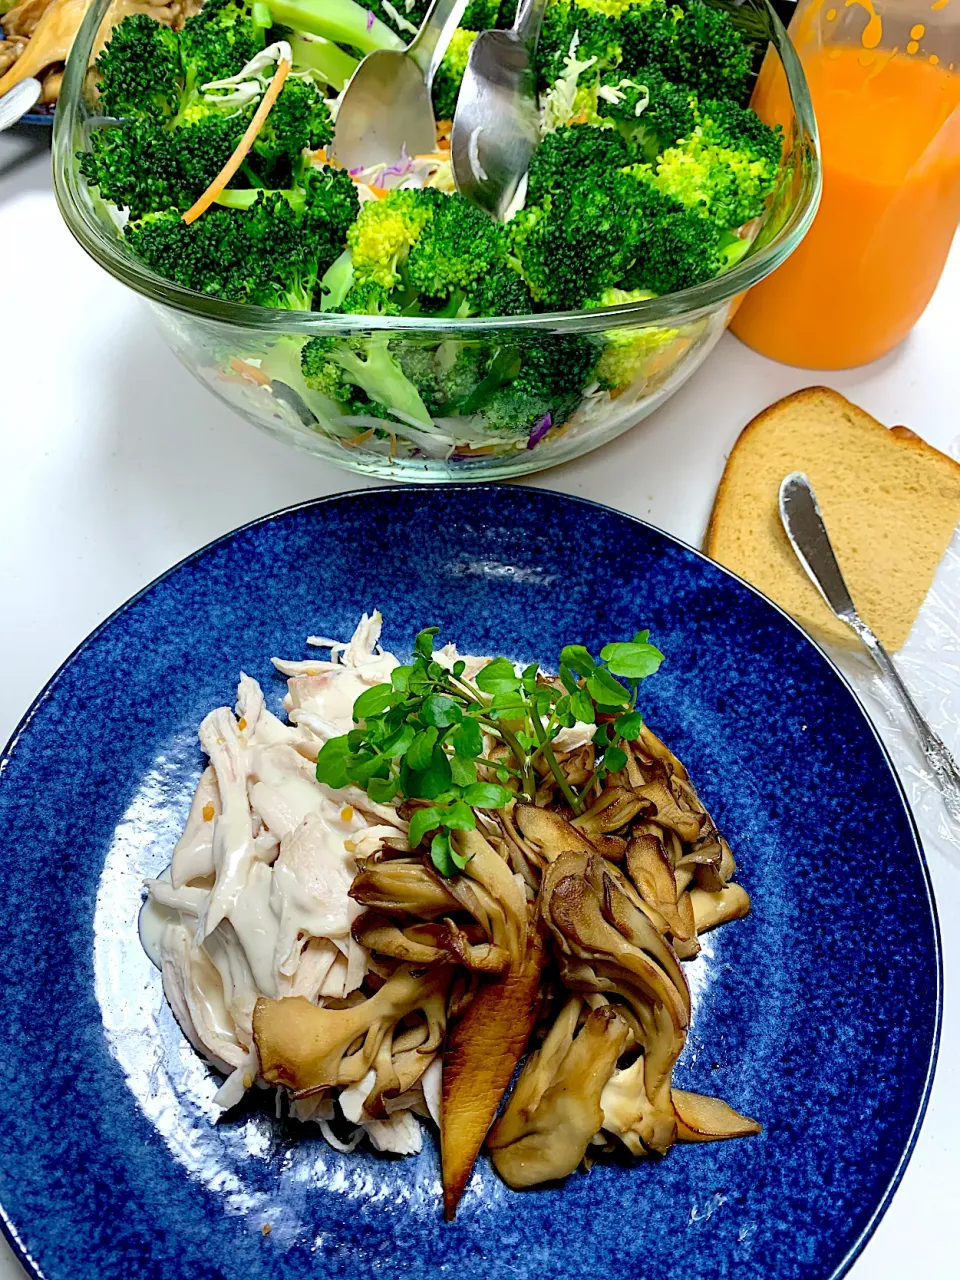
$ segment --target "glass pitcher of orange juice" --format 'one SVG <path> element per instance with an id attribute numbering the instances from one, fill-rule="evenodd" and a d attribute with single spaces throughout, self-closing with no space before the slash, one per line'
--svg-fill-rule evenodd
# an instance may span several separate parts
<path id="1" fill-rule="evenodd" d="M 921 315 L 937 285 L 960 215 L 960 0 L 801 0 L 789 29 L 806 73 L 820 130 L 824 192 L 818 214 L 804 241 L 783 266 L 749 292 L 731 324 L 732 331 L 755 350 L 789 364 L 825 369 L 849 368 L 881 357 L 903 339 Z M 768 123 L 785 121 L 789 100 L 782 70 L 768 56 L 754 91 L 753 106 Z"/>

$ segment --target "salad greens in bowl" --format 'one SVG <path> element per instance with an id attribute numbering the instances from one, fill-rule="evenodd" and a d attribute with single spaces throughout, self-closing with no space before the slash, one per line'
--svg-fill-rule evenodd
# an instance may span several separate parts
<path id="1" fill-rule="evenodd" d="M 692 374 L 719 338 L 742 291 L 774 270 L 798 244 L 815 214 L 820 187 L 816 126 L 801 66 L 769 0 L 550 0 L 536 56 L 542 134 L 527 177 L 504 222 L 496 222 L 455 192 L 449 161 L 450 120 L 475 31 L 513 22 L 511 0 L 471 0 L 433 82 L 437 149 L 362 171 L 340 168 L 331 147 L 339 96 L 362 55 L 377 48 L 402 48 L 422 20 L 428 0 L 379 0 L 368 10 L 349 0 L 207 0 L 174 31 L 142 13 L 120 17 L 108 0 L 94 0 L 69 59 L 55 130 L 55 184 L 60 207 L 74 236 L 104 268 L 150 301 L 172 350 L 218 397 L 260 428 L 349 469 L 408 480 L 494 478 L 538 470 L 586 452 L 642 420 Z M 789 86 L 793 117 L 773 129 L 746 105 L 763 56 L 778 60 Z"/>

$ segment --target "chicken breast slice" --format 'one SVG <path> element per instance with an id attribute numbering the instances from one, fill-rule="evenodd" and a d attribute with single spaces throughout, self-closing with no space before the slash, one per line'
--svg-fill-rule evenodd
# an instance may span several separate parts
<path id="1" fill-rule="evenodd" d="M 183 833 L 174 848 L 170 867 L 171 881 L 174 887 L 179 888 L 193 880 L 214 874 L 213 834 L 215 820 L 222 810 L 216 772 L 212 766 L 208 766 L 200 776 Z"/>
<path id="2" fill-rule="evenodd" d="M 222 985 L 218 971 L 202 947 L 195 946 L 186 928 L 182 924 L 170 922 L 164 929 L 161 947 L 161 971 L 164 994 L 181 1028 L 194 1047 L 218 1069 L 226 1072 L 240 1066 L 247 1049 L 238 1042 L 234 1023 L 225 1006 Z"/>
<path id="3" fill-rule="evenodd" d="M 227 707 L 210 712 L 199 727 L 200 742 L 215 769 L 222 811 L 215 821 L 213 835 L 213 858 L 216 880 L 207 906 L 198 924 L 197 941 L 202 941 L 230 912 L 244 886 L 251 866 L 256 859 L 250 811 L 247 794 L 247 745 L 243 741 L 235 718 Z"/>

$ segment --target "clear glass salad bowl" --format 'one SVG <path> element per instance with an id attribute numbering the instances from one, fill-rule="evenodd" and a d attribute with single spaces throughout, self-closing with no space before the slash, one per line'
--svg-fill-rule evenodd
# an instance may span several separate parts
<path id="1" fill-rule="evenodd" d="M 58 106 L 54 138 L 55 191 L 64 218 L 79 243 L 103 268 L 148 300 L 167 342 L 187 368 L 217 397 L 262 430 L 345 468 L 396 480 L 425 481 L 495 479 L 537 471 L 583 454 L 627 431 L 665 401 L 699 367 L 719 339 L 744 291 L 776 269 L 796 247 L 815 216 L 821 182 L 816 123 L 803 69 L 769 0 L 743 0 L 741 10 L 772 44 L 767 56 L 778 60 L 786 76 L 794 114 L 785 129 L 785 148 L 778 181 L 746 255 L 729 272 L 691 289 L 610 308 L 499 319 L 378 318 L 296 312 L 232 303 L 176 286 L 149 271 L 126 249 L 117 213 L 90 191 L 79 173 L 77 153 L 86 149 L 100 119 L 88 70 L 109 35 L 111 0 L 95 0 L 73 45 Z M 395 410 L 390 419 L 343 415 L 341 407 L 305 386 L 298 356 L 306 341 L 320 334 L 347 340 L 373 334 L 393 351 L 416 359 L 424 350 L 437 360 L 453 359 L 461 344 L 495 344 L 499 349 L 497 365 L 507 375 L 529 355 L 551 360 L 580 357 L 583 342 L 597 348 L 609 369 L 625 371 L 611 391 L 589 384 L 578 404 L 545 404 L 543 415 L 521 433 L 509 433 L 469 408 L 469 387 L 459 415 L 422 420 Z"/>

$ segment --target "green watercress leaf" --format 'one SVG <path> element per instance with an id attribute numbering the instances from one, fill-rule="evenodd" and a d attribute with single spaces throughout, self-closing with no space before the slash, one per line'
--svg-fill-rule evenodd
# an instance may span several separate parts
<path id="1" fill-rule="evenodd" d="M 473 830 L 476 826 L 476 818 L 470 806 L 462 800 L 455 800 L 446 810 L 444 816 L 444 826 L 450 829 L 463 830 Z"/>
<path id="2" fill-rule="evenodd" d="M 603 769 L 608 772 L 618 772 L 626 766 L 627 762 L 627 755 L 621 748 L 614 746 L 609 746 L 604 753 L 601 763 Z"/>
<path id="3" fill-rule="evenodd" d="M 408 789 L 408 794 L 415 798 L 433 800 L 449 789 L 451 782 L 451 772 L 449 759 L 441 747 L 434 746 L 429 765 L 425 769 L 415 772 L 411 777 L 412 789 Z M 410 759 L 408 751 L 406 759 Z"/>
<path id="4" fill-rule="evenodd" d="M 438 736 L 437 727 L 429 726 L 415 735 L 413 740 L 406 753 L 406 762 L 410 769 L 417 771 L 428 768 Z"/>
<path id="5" fill-rule="evenodd" d="M 587 690 L 597 704 L 617 708 L 627 705 L 630 699 L 628 691 L 604 668 L 598 667 L 587 679 Z"/>
<path id="6" fill-rule="evenodd" d="M 578 686 L 577 678 L 567 665 L 561 662 L 559 676 L 562 684 L 569 694 L 574 693 Z"/>
<path id="7" fill-rule="evenodd" d="M 521 678 L 517 675 L 511 662 L 506 657 L 499 657 L 481 669 L 477 674 L 475 683 L 482 692 L 493 695 L 518 691 L 521 686 Z"/>
<path id="8" fill-rule="evenodd" d="M 561 650 L 560 659 L 561 665 L 582 676 L 587 677 L 594 671 L 596 664 L 589 652 L 583 645 L 568 645 Z"/>
<path id="9" fill-rule="evenodd" d="M 569 704 L 570 710 L 577 722 L 588 724 L 595 723 L 596 716 L 593 702 L 587 691 L 579 688 L 570 696 Z"/>
<path id="10" fill-rule="evenodd" d="M 659 668 L 663 660 L 663 655 L 653 644 L 644 643 L 615 643 L 605 646 L 601 652 L 601 656 L 613 674 L 636 680 L 643 679 L 655 673 Z"/>
<path id="11" fill-rule="evenodd" d="M 412 849 L 416 849 L 420 844 L 427 833 L 441 827 L 443 823 L 443 811 L 439 808 L 431 806 L 423 808 L 419 808 L 414 812 L 409 824 L 408 839 Z"/>
<path id="12" fill-rule="evenodd" d="M 489 809 L 496 809 L 504 807 L 511 800 L 511 793 L 506 787 L 487 782 L 480 782 L 465 788 L 462 797 L 464 803 L 474 808 Z"/>
<path id="13" fill-rule="evenodd" d="M 389 707 L 394 699 L 395 692 L 391 684 L 384 683 L 374 686 L 364 691 L 356 700 L 353 707 L 353 717 L 354 721 L 364 720 L 379 715 Z"/>
<path id="14" fill-rule="evenodd" d="M 477 767 L 473 760 L 455 755 L 450 758 L 451 775 L 453 783 L 461 787 L 467 787 L 477 781 Z"/>
<path id="15" fill-rule="evenodd" d="M 419 713 L 421 719 L 425 724 L 439 728 L 446 728 L 462 720 L 462 711 L 459 705 L 454 699 L 442 694 L 432 694 L 425 699 Z"/>
<path id="16" fill-rule="evenodd" d="M 464 718 L 453 731 L 450 741 L 456 755 L 471 759 L 481 754 L 483 749 L 482 733 L 480 727 L 476 721 L 470 718 Z"/>
<path id="17" fill-rule="evenodd" d="M 399 779 L 394 776 L 384 778 L 373 777 L 367 785 L 367 793 L 370 799 L 379 804 L 389 804 L 397 794 L 400 788 Z"/>
<path id="18" fill-rule="evenodd" d="M 319 751 L 316 768 L 316 776 L 319 782 L 336 789 L 347 786 L 350 780 L 347 771 L 347 762 L 352 758 L 348 738 L 344 735 L 327 741 Z"/>
<path id="19" fill-rule="evenodd" d="M 629 741 L 635 741 L 639 736 L 643 726 L 643 717 L 640 712 L 633 711 L 617 717 L 614 723 L 614 731 L 622 738 Z"/>
<path id="20" fill-rule="evenodd" d="M 405 723 L 389 736 L 383 740 L 379 747 L 384 755 L 393 759 L 403 756 L 409 749 L 416 737 L 416 731 L 413 725 L 409 723 Z"/>
<path id="21" fill-rule="evenodd" d="M 451 877 L 455 875 L 457 870 L 457 864 L 454 860 L 449 834 L 445 831 L 439 831 L 433 836 L 430 849 L 431 859 L 434 866 L 440 874 L 446 877 Z"/>
<path id="22" fill-rule="evenodd" d="M 433 626 L 422 629 L 417 635 L 415 641 L 415 651 L 427 659 L 431 659 L 434 648 L 434 639 L 439 632 L 439 626 Z"/>

